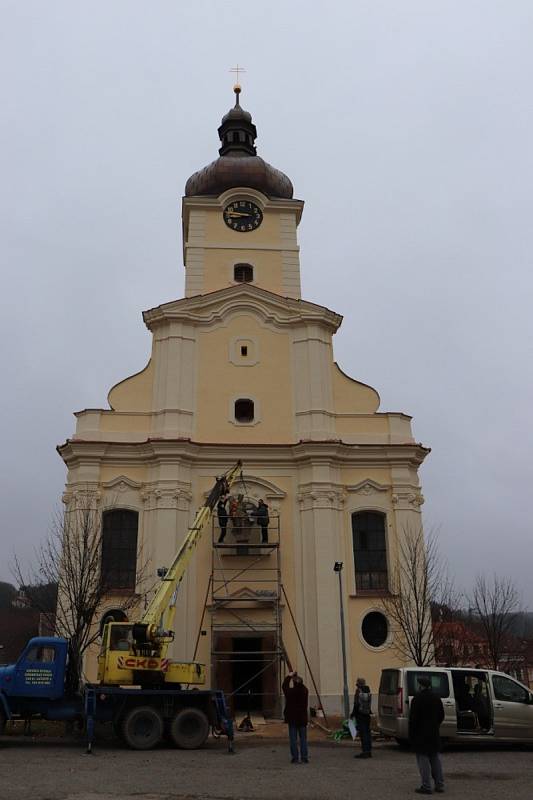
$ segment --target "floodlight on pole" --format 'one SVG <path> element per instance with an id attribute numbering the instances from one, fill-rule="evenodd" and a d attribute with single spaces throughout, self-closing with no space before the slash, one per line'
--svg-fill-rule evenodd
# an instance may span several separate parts
<path id="1" fill-rule="evenodd" d="M 343 705 L 345 718 L 348 718 L 350 713 L 350 705 L 347 672 L 346 649 L 345 633 L 344 612 L 344 607 L 342 581 L 342 576 L 343 562 L 334 562 L 334 572 L 338 573 L 339 581 L 340 615 L 341 633 L 342 658 L 343 664 Z"/>

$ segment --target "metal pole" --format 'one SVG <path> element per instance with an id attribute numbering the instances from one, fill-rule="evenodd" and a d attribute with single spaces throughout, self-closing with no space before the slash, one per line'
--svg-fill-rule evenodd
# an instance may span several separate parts
<path id="1" fill-rule="evenodd" d="M 350 704 L 347 673 L 346 647 L 345 634 L 344 609 L 343 599 L 342 578 L 343 562 L 335 562 L 334 571 L 338 573 L 339 581 L 340 614 L 341 632 L 342 657 L 343 665 L 343 696 L 344 716 L 347 720 L 350 714 Z"/>

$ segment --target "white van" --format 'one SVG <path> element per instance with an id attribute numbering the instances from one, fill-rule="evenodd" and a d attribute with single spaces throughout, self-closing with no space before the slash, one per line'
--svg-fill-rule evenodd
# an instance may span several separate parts
<path id="1" fill-rule="evenodd" d="M 533 695 L 528 688 L 504 673 L 491 670 L 465 668 L 415 667 L 385 669 L 382 671 L 378 699 L 378 727 L 383 734 L 395 738 L 401 745 L 408 742 L 409 701 L 419 689 L 417 678 L 422 675 L 430 677 L 433 692 L 441 698 L 446 716 L 439 731 L 444 741 L 464 741 L 533 742 Z"/>

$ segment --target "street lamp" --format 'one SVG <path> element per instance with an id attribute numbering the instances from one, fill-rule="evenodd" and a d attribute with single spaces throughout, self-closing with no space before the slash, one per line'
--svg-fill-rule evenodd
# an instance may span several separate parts
<path id="1" fill-rule="evenodd" d="M 343 562 L 335 562 L 334 567 L 334 572 L 338 573 L 339 581 L 340 615 L 341 631 L 342 656 L 343 664 L 343 696 L 344 716 L 346 720 L 349 717 L 350 711 L 350 705 L 347 674 L 346 649 L 345 633 L 344 612 L 342 581 L 342 576 Z"/>

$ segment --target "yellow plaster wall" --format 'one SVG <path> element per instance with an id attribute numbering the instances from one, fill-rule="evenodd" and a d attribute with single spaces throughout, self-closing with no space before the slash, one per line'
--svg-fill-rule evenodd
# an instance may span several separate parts
<path id="1" fill-rule="evenodd" d="M 378 410 L 380 401 L 379 395 L 376 390 L 371 387 L 357 381 L 344 374 L 338 365 L 335 362 L 332 366 L 333 372 L 333 385 L 335 408 L 336 413 L 374 413 Z"/>
<path id="2" fill-rule="evenodd" d="M 385 435 L 389 432 L 388 421 L 386 417 L 361 415 L 360 417 L 353 415 L 345 417 L 337 417 L 335 423 L 336 431 L 339 436 L 350 436 L 364 435 L 368 440 L 375 436 L 376 438 Z"/>
<path id="3" fill-rule="evenodd" d="M 205 236 L 205 243 L 209 242 L 209 247 L 204 250 L 204 270 L 203 289 L 204 293 L 224 288 L 233 283 L 233 266 L 237 263 L 250 263 L 254 268 L 254 283 L 269 291 L 283 295 L 281 238 L 280 214 L 274 210 L 265 210 L 262 224 L 258 229 L 244 233 L 237 232 L 229 228 L 224 222 L 222 212 L 218 209 L 210 209 L 207 213 Z"/>
<path id="4" fill-rule="evenodd" d="M 196 408 L 197 409 L 195 439 L 200 442 L 255 443 L 259 442 L 284 443 L 294 441 L 293 427 L 292 376 L 290 366 L 290 348 L 289 335 L 264 328 L 256 317 L 243 314 L 232 318 L 226 327 L 198 333 L 198 370 Z M 229 361 L 229 350 L 231 339 L 241 337 L 257 341 L 259 348 L 259 362 L 253 366 L 236 366 Z M 249 397 L 259 402 L 261 421 L 254 425 L 237 425 L 229 422 L 234 397 Z"/>
<path id="5" fill-rule="evenodd" d="M 148 413 L 139 413 L 134 414 L 122 413 L 117 413 L 113 412 L 102 412 L 100 419 L 100 432 L 120 432 L 143 433 L 149 433 L 151 428 L 151 415 Z"/>
<path id="6" fill-rule="evenodd" d="M 151 411 L 154 368 L 152 358 L 145 368 L 140 372 L 123 380 L 114 386 L 108 393 L 108 402 L 112 409 L 118 411 Z"/>
<path id="7" fill-rule="evenodd" d="M 272 210 L 264 210 L 262 224 L 255 231 L 238 232 L 229 228 L 224 221 L 222 211 L 218 209 L 208 209 L 207 214 L 205 236 L 205 241 L 210 243 L 210 246 L 215 247 L 221 244 L 227 246 L 236 244 L 239 248 L 245 246 L 251 249 L 267 245 L 271 247 L 280 245 L 280 223 L 279 212 Z"/>
<path id="8" fill-rule="evenodd" d="M 244 249 L 219 249 L 205 251 L 204 270 L 204 293 L 211 292 L 234 285 L 233 276 L 235 263 L 248 263 L 254 267 L 254 283 L 264 289 L 279 294 L 283 294 L 282 281 L 282 257 L 279 251 Z"/>
<path id="9" fill-rule="evenodd" d="M 349 647 L 352 654 L 351 675 L 349 676 L 351 680 L 350 691 L 353 692 L 356 677 L 365 677 L 374 695 L 377 696 L 382 668 L 400 666 L 404 664 L 393 647 L 390 643 L 379 649 L 368 648 L 361 635 L 361 622 L 367 611 L 371 610 L 384 611 L 380 601 L 379 597 L 366 597 L 362 598 L 348 598 L 348 631 Z"/>
<path id="10" fill-rule="evenodd" d="M 100 468 L 100 481 L 104 483 L 108 482 L 118 477 L 125 476 L 134 481 L 141 483 L 147 480 L 147 474 L 149 467 L 128 465 L 108 466 L 102 465 Z"/>
<path id="11" fill-rule="evenodd" d="M 341 470 L 341 481 L 343 485 L 356 485 L 362 481 L 370 479 L 381 485 L 388 485 L 391 480 L 390 468 L 386 467 L 373 467 L 364 465 L 360 467 L 346 467 Z"/>

